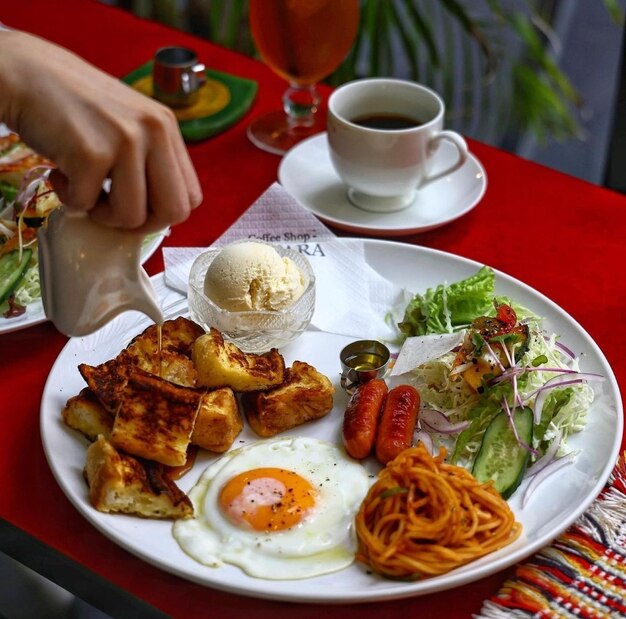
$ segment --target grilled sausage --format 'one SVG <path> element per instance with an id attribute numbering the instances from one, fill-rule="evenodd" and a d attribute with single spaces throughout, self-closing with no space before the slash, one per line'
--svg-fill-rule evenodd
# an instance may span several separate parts
<path id="1" fill-rule="evenodd" d="M 415 388 L 409 385 L 399 385 L 389 391 L 380 419 L 375 449 L 376 459 L 382 464 L 386 464 L 393 459 L 402 451 L 411 446 L 415 429 L 420 402 L 419 394 Z"/>
<path id="2" fill-rule="evenodd" d="M 343 440 L 347 453 L 354 458 L 361 459 L 370 455 L 375 442 L 378 422 L 388 391 L 386 383 L 381 379 L 372 379 L 358 387 L 352 396 L 345 411 L 343 425 Z"/>

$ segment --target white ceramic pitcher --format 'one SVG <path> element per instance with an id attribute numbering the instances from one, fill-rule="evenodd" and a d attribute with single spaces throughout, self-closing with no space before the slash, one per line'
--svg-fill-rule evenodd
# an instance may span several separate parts
<path id="1" fill-rule="evenodd" d="M 39 252 L 39 267 L 43 304 L 46 315 L 63 334 L 70 336 L 83 336 L 95 331 L 119 314 L 128 310 L 136 310 L 142 312 L 159 324 L 164 320 L 151 282 L 141 263 L 141 252 L 144 236 L 129 231 L 105 227 L 95 223 L 87 214 L 60 207 L 48 215 L 47 222 L 38 232 Z"/>

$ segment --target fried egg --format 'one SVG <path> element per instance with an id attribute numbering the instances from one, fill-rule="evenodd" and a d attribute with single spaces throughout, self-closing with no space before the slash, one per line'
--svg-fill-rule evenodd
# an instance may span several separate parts
<path id="1" fill-rule="evenodd" d="M 226 563 L 239 566 L 250 576 L 269 579 L 294 579 L 311 577 L 343 569 L 353 562 L 356 548 L 353 527 L 354 516 L 368 489 L 370 481 L 367 471 L 359 464 L 351 461 L 336 445 L 315 439 L 284 437 L 252 444 L 230 452 L 208 467 L 189 494 L 195 510 L 195 519 L 177 521 L 173 528 L 174 537 L 183 550 L 195 560 L 207 566 L 218 567 Z"/>

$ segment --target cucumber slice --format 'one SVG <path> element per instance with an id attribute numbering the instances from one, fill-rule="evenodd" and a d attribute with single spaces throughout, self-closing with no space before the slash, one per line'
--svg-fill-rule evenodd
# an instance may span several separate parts
<path id="1" fill-rule="evenodd" d="M 517 488 L 523 479 L 530 457 L 529 451 L 518 443 L 505 411 L 501 411 L 491 422 L 484 433 L 480 448 L 473 464 L 472 473 L 480 482 L 494 480 L 494 485 L 503 498 L 509 498 Z M 528 406 L 515 411 L 513 419 L 520 439 L 527 445 L 531 445 L 533 436 L 533 416 L 532 411 Z"/>
<path id="2" fill-rule="evenodd" d="M 32 249 L 24 249 L 22 252 L 22 258 L 20 262 L 19 257 L 19 250 L 16 249 L 6 254 L 0 258 L 0 304 L 4 303 L 17 287 L 21 281 L 26 271 L 32 255 Z"/>

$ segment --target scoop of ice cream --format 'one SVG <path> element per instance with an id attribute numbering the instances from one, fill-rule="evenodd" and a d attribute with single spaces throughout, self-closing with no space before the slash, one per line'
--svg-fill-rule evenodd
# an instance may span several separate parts
<path id="1" fill-rule="evenodd" d="M 205 295 L 221 308 L 231 311 L 270 310 L 281 310 L 293 305 L 305 291 L 305 279 L 297 265 L 289 258 L 280 256 L 272 246 L 254 241 L 246 241 L 227 246 L 217 255 L 208 268 L 204 284 Z"/>

